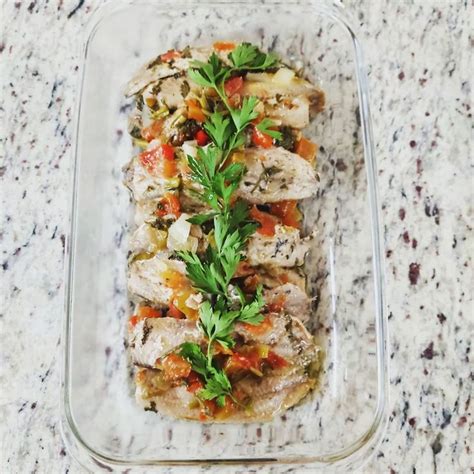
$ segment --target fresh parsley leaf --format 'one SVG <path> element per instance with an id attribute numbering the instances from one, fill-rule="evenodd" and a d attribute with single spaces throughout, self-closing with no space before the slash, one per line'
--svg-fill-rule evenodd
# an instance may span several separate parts
<path id="1" fill-rule="evenodd" d="M 263 299 L 262 292 L 262 287 L 260 284 L 256 292 L 254 299 L 252 302 L 243 306 L 242 307 L 236 319 L 249 324 L 256 325 L 263 321 L 263 317 L 261 311 L 265 303 Z"/>
<path id="2" fill-rule="evenodd" d="M 210 346 L 214 340 L 218 342 L 225 347 L 232 347 L 235 343 L 231 337 L 231 333 L 233 328 L 233 324 L 235 320 L 239 315 L 239 311 L 231 311 L 223 312 L 213 309 L 209 301 L 205 301 L 199 308 L 200 326 L 209 341 Z"/>
<path id="3" fill-rule="evenodd" d="M 200 346 L 196 343 L 186 342 L 181 345 L 179 354 L 190 362 L 194 371 L 207 378 L 209 371 L 207 365 L 208 362 L 206 357 L 201 350 Z"/>
<path id="4" fill-rule="evenodd" d="M 256 128 L 263 133 L 270 136 L 275 139 L 279 140 L 282 138 L 282 134 L 280 131 L 274 130 L 273 131 L 272 127 L 275 127 L 275 123 L 270 119 L 268 118 L 264 118 L 263 120 L 256 125 Z"/>
<path id="5" fill-rule="evenodd" d="M 228 141 L 233 132 L 231 122 L 229 118 L 218 112 L 213 112 L 210 117 L 208 121 L 205 122 L 204 127 L 206 131 L 216 146 L 221 149 L 225 149 Z"/>
<path id="6" fill-rule="evenodd" d="M 216 403 L 220 406 L 225 406 L 225 395 L 231 395 L 231 385 L 227 376 L 223 370 L 215 368 L 206 357 L 197 343 L 186 342 L 181 345 L 179 354 L 183 357 L 191 364 L 193 370 L 205 378 L 205 387 L 197 393 L 198 397 L 204 400 L 211 400 L 216 398 Z"/>
<path id="7" fill-rule="evenodd" d="M 240 70 L 264 70 L 276 66 L 278 63 L 278 57 L 273 53 L 266 54 L 260 51 L 256 46 L 249 43 L 242 43 L 235 48 L 228 56 L 235 69 Z"/>
<path id="8" fill-rule="evenodd" d="M 204 388 L 199 391 L 198 394 L 199 397 L 205 400 L 211 400 L 215 398 L 218 406 L 223 407 L 225 404 L 225 396 L 230 394 L 232 388 L 229 380 L 227 376 L 223 370 L 219 370 L 215 369 L 213 376 L 207 382 Z"/>
<path id="9" fill-rule="evenodd" d="M 217 214 L 216 212 L 209 212 L 211 213 L 202 214 L 198 214 L 187 219 L 187 223 L 188 222 L 192 224 L 201 225 L 213 219 Z"/>
<path id="10" fill-rule="evenodd" d="M 218 56 L 213 52 L 207 63 L 196 61 L 191 62 L 191 68 L 188 72 L 190 78 L 199 85 L 206 87 L 216 88 L 220 82 L 224 80 L 229 74 L 230 70 L 224 66 Z"/>
<path id="11" fill-rule="evenodd" d="M 204 293 L 221 294 L 225 294 L 226 288 L 225 282 L 214 264 L 210 264 L 201 261 L 197 254 L 187 251 L 178 251 L 177 254 L 185 262 L 187 275 L 193 283 L 194 288 Z"/>
<path id="12" fill-rule="evenodd" d="M 242 102 L 241 108 L 231 108 L 230 113 L 236 128 L 238 132 L 242 131 L 253 120 L 258 117 L 258 113 L 255 109 L 257 102 L 257 97 L 245 97 Z"/>

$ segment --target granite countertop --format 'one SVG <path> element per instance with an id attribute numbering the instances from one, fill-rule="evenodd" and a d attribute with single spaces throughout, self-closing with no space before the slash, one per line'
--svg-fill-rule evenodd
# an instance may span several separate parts
<path id="1" fill-rule="evenodd" d="M 420 0 L 393 2 L 360 0 L 344 2 L 359 26 L 368 65 L 386 259 L 386 291 L 390 338 L 390 412 L 387 433 L 364 472 L 385 473 L 462 473 L 474 468 L 467 433 L 472 424 L 470 397 L 473 377 L 470 350 L 472 335 L 472 262 L 468 250 L 472 237 L 469 144 L 472 117 L 469 60 L 474 44 L 468 28 L 472 5 L 466 0 Z M 2 4 L 4 26 L 0 44 L 2 95 L 0 108 L 2 123 L 0 166 L 1 225 L 0 235 L 2 287 L 1 296 L 2 437 L 1 470 L 6 473 L 86 472 L 66 452 L 59 430 L 60 341 L 63 312 L 63 272 L 65 237 L 68 231 L 69 173 L 73 155 L 71 144 L 78 79 L 81 31 L 93 11 L 103 2 L 96 0 L 18 1 L 8 0 Z"/>

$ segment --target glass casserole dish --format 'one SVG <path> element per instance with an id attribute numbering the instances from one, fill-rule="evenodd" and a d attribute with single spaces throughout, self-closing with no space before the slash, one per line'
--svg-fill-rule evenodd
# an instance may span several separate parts
<path id="1" fill-rule="evenodd" d="M 96 12 L 88 28 L 77 119 L 76 147 L 65 325 L 65 362 L 62 393 L 62 429 L 68 447 L 83 465 L 93 470 L 151 469 L 161 465 L 222 463 L 253 464 L 276 463 L 312 470 L 357 468 L 366 460 L 382 436 L 386 416 L 387 390 L 386 330 L 383 302 L 383 286 L 374 162 L 366 79 L 359 45 L 341 7 L 327 2 L 268 2 L 254 6 L 253 2 L 200 2 L 196 0 L 172 4 L 152 2 L 110 2 Z M 132 155 L 132 144 L 127 135 L 127 116 L 133 103 L 122 95 L 125 83 L 141 65 L 160 52 L 189 45 L 199 46 L 226 39 L 252 42 L 265 49 L 274 49 L 283 59 L 302 63 L 306 76 L 320 85 L 326 95 L 326 108 L 312 123 L 305 133 L 321 146 L 317 157 L 320 186 L 316 197 L 304 204 L 304 230 L 318 229 L 305 269 L 308 279 L 308 290 L 317 297 L 311 317 L 311 330 L 326 353 L 319 387 L 299 405 L 270 422 L 239 425 L 202 424 L 165 418 L 141 410 L 135 403 L 124 339 L 130 308 L 126 289 L 127 241 L 132 210 L 128 192 L 122 185 L 122 166 Z"/>

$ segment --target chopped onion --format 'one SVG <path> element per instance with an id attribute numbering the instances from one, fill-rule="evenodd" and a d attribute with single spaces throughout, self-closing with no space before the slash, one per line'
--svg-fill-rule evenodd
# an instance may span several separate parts
<path id="1" fill-rule="evenodd" d="M 273 78 L 273 82 L 278 83 L 282 85 L 289 85 L 293 79 L 295 75 L 294 71 L 291 70 L 287 68 L 281 68 L 274 74 Z"/>
<path id="2" fill-rule="evenodd" d="M 198 242 L 197 238 L 190 236 L 191 228 L 191 223 L 187 222 L 187 220 L 190 216 L 184 212 L 168 229 L 168 237 L 167 246 L 169 250 L 188 250 L 194 252 L 197 250 Z"/>
<path id="3" fill-rule="evenodd" d="M 183 142 L 182 147 L 182 151 L 183 151 L 185 155 L 189 155 L 195 158 L 197 154 L 197 142 L 194 140 L 190 141 L 187 141 Z"/>

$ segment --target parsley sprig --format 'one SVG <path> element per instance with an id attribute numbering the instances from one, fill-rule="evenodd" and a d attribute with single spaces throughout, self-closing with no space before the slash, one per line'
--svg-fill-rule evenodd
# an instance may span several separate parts
<path id="1" fill-rule="evenodd" d="M 181 344 L 180 355 L 186 359 L 192 366 L 193 370 L 202 376 L 205 381 L 205 386 L 197 393 L 200 398 L 204 400 L 210 400 L 215 399 L 218 406 L 223 407 L 225 404 L 225 398 L 227 395 L 231 396 L 232 386 L 226 374 L 223 370 L 216 368 L 213 364 L 203 353 L 199 345 L 195 343 L 188 342 Z"/>
<path id="2" fill-rule="evenodd" d="M 228 56 L 231 65 L 225 65 L 216 54 L 212 53 L 207 63 L 199 61 L 193 61 L 192 66 L 188 73 L 190 78 L 198 85 L 214 89 L 226 107 L 230 116 L 225 117 L 222 113 L 213 112 L 209 121 L 204 126 L 216 146 L 222 150 L 222 164 L 234 149 L 241 147 L 245 140 L 243 132 L 248 125 L 259 116 L 255 108 L 258 102 L 255 97 L 245 97 L 240 108 L 235 108 L 230 105 L 224 87 L 225 81 L 231 77 L 249 71 L 262 71 L 277 66 L 279 61 L 276 55 L 272 53 L 267 54 L 260 51 L 256 46 L 249 43 L 241 43 Z M 268 134 L 274 138 L 280 138 L 281 134 L 275 130 L 265 131 L 275 124 L 267 118 L 264 126 L 257 127 L 261 131 Z"/>
<path id="3" fill-rule="evenodd" d="M 199 325 L 207 340 L 207 352 L 203 352 L 198 344 L 184 342 L 179 353 L 190 362 L 193 369 L 204 378 L 205 386 L 197 393 L 200 398 L 206 400 L 216 399 L 218 405 L 223 406 L 227 395 L 232 397 L 230 381 L 223 370 L 216 368 L 213 358 L 213 346 L 217 343 L 227 349 L 235 345 L 232 334 L 235 323 L 239 321 L 255 325 L 264 320 L 261 312 L 264 305 L 261 285 L 249 302 L 239 287 L 232 288 L 231 281 L 242 258 L 247 241 L 257 228 L 257 224 L 249 220 L 249 209 L 247 204 L 238 200 L 233 203 L 233 196 L 246 170 L 242 163 L 229 164 L 227 159 L 231 152 L 245 144 L 245 130 L 259 115 L 256 109 L 258 101 L 254 96 L 244 98 L 239 109 L 231 106 L 225 92 L 225 81 L 231 77 L 249 71 L 262 71 L 277 65 L 278 61 L 275 55 L 262 53 L 255 45 L 244 43 L 234 49 L 228 56 L 231 65 L 225 65 L 214 52 L 206 63 L 195 61 L 187 74 L 197 85 L 215 90 L 228 112 L 213 112 L 204 123 L 204 128 L 213 142 L 207 146 L 198 148 L 196 157 L 187 156 L 192 180 L 201 186 L 194 194 L 211 208 L 211 212 L 194 216 L 188 220 L 194 224 L 201 224 L 213 220 L 212 239 L 204 255 L 186 251 L 177 253 L 185 261 L 187 274 L 195 289 L 205 294 L 208 299 L 202 303 L 199 309 Z M 281 137 L 272 121 L 266 117 L 257 126 L 258 130 L 275 138 Z M 236 291 L 238 298 L 236 303 L 235 293 L 231 289 Z"/>

